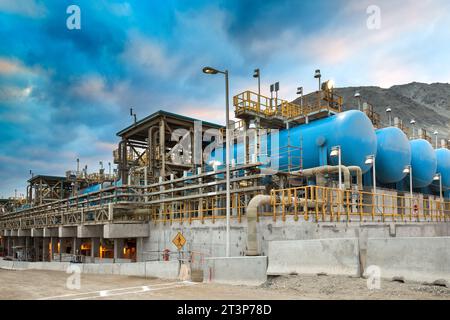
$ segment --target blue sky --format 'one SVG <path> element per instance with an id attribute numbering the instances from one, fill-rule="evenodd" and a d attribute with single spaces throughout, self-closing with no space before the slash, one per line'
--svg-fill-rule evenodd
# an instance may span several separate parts
<path id="1" fill-rule="evenodd" d="M 157 110 L 163 109 L 223 124 L 223 79 L 202 74 L 201 68 L 206 65 L 229 70 L 232 94 L 249 89 L 256 89 L 256 82 L 251 76 L 254 68 L 261 68 L 263 91 L 267 93 L 269 84 L 280 81 L 280 96 L 286 99 L 295 99 L 295 88 L 302 84 L 307 92 L 315 89 L 314 69 L 320 68 L 324 78 L 332 78 L 338 86 L 378 85 L 383 87 L 415 81 L 428 82 L 449 82 L 450 68 L 448 61 L 450 45 L 450 0 L 395 0 L 263 1 L 204 1 L 76 1 L 0 0 L 0 196 L 13 196 L 15 188 L 24 193 L 30 169 L 35 173 L 63 175 L 66 170 L 75 168 L 76 157 L 91 170 L 97 170 L 99 159 L 106 163 L 112 160 L 112 152 L 117 142 L 116 131 L 131 123 L 129 108 L 134 107 L 139 119 Z M 66 8 L 73 3 L 81 8 L 81 30 L 69 30 L 66 26 Z M 369 29 L 366 23 L 369 16 L 366 10 L 370 4 L 380 7 L 380 29 Z"/>

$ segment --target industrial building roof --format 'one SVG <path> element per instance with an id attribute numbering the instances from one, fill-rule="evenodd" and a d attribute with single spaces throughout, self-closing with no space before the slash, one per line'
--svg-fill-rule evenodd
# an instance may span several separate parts
<path id="1" fill-rule="evenodd" d="M 158 117 L 163 116 L 189 122 L 202 121 L 202 124 L 210 127 L 219 129 L 224 127 L 225 126 L 221 125 L 201 120 L 173 113 L 166 111 L 160 110 L 142 119 L 120 131 L 115 135 L 120 136 L 121 136 L 138 127 L 144 125 Z"/>
<path id="2" fill-rule="evenodd" d="M 36 181 L 40 179 L 43 179 L 49 181 L 58 181 L 58 182 L 62 180 L 66 180 L 66 177 L 59 176 L 43 175 L 36 175 L 34 176 L 28 180 L 26 181 L 28 182 L 32 182 Z"/>

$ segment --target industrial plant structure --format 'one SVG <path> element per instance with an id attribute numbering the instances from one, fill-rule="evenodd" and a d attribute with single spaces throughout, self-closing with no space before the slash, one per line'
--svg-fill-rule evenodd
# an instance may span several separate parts
<path id="1" fill-rule="evenodd" d="M 199 252 L 208 256 L 239 256 L 267 254 L 269 242 L 275 240 L 307 239 L 336 236 L 336 232 L 327 229 L 331 224 L 343 237 L 370 224 L 372 234 L 392 236 L 392 225 L 406 229 L 418 227 L 430 236 L 448 236 L 450 216 L 450 153 L 445 140 L 438 146 L 433 147 L 425 130 L 410 133 L 399 119 L 394 119 L 394 126 L 384 127 L 370 104 L 365 103 L 357 110 L 344 111 L 342 98 L 336 95 L 331 84 L 326 82 L 317 91 L 301 97 L 299 104 L 249 91 L 234 96 L 233 100 L 236 122 L 228 124 L 232 143 L 229 173 L 229 206 L 227 206 L 226 131 L 223 126 L 164 111 L 158 111 L 118 132 L 120 141 L 113 155 L 118 171 L 91 175 L 79 168 L 60 177 L 37 175 L 30 179 L 25 203 L 4 200 L 0 220 L 1 239 L 5 257 L 32 261 L 61 261 L 78 257 L 81 262 L 118 261 L 138 261 L 166 259 L 168 252 L 178 252 L 171 240 L 180 231 L 187 240 L 180 252 Z"/>

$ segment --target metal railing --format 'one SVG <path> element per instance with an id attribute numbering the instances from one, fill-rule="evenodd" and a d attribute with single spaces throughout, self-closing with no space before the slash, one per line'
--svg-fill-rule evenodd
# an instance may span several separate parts
<path id="1" fill-rule="evenodd" d="M 198 174 L 151 184 L 146 186 L 142 185 L 115 186 L 42 205 L 6 214 L 0 217 L 0 230 L 11 229 L 25 229 L 90 224 L 99 224 L 119 222 L 145 222 L 151 219 L 157 222 L 178 221 L 187 221 L 211 219 L 214 221 L 225 217 L 226 208 L 225 195 L 225 168 Z M 246 205 L 253 195 L 263 192 L 265 186 L 257 183 L 264 175 L 250 172 L 260 164 L 254 163 L 232 167 L 231 188 L 232 209 L 238 219 L 244 214 Z"/>
<path id="2" fill-rule="evenodd" d="M 343 190 L 332 188 L 316 186 L 307 186 L 294 188 L 275 190 L 271 191 L 271 198 L 272 214 L 262 214 L 272 216 L 275 222 L 280 216 L 283 221 L 288 215 L 292 215 L 296 221 L 302 216 L 305 221 L 312 219 L 316 221 L 374 221 L 378 222 L 393 221 L 405 222 L 410 221 L 450 221 L 450 201 L 442 201 L 430 198 L 426 199 L 422 195 L 413 197 L 400 195 L 396 193 L 381 192 L 377 193 L 353 190 Z"/>
<path id="3" fill-rule="evenodd" d="M 237 115 L 252 112 L 264 117 L 279 117 L 289 119 L 304 117 L 316 112 L 323 111 L 341 112 L 343 102 L 341 97 L 333 93 L 319 91 L 317 93 L 316 99 L 313 99 L 311 104 L 300 105 L 277 98 L 271 98 L 249 91 L 245 91 L 233 97 L 233 103 L 235 107 L 235 111 Z"/>
<path id="4" fill-rule="evenodd" d="M 185 177 L 147 186 L 135 186 L 113 187 L 81 196 L 58 201 L 24 210 L 19 213 L 11 213 L 0 218 L 0 230 L 11 229 L 25 229 L 62 226 L 66 225 L 99 224 L 119 222 L 134 222 L 191 223 L 195 221 L 209 221 L 213 223 L 226 218 L 226 195 L 223 185 L 225 181 L 221 178 L 215 182 L 211 182 L 178 187 L 174 185 L 177 180 L 182 186 L 185 180 L 193 182 L 197 179 L 204 179 L 209 175 L 221 175 L 220 171 L 189 177 Z M 408 195 L 400 195 L 393 191 L 381 190 L 377 193 L 355 190 L 345 190 L 316 186 L 306 186 L 286 189 L 271 190 L 271 203 L 260 210 L 259 217 L 272 216 L 274 220 L 280 219 L 285 220 L 287 216 L 294 216 L 295 221 L 302 217 L 306 221 L 372 221 L 376 222 L 393 221 L 450 221 L 450 200 L 441 201 L 431 196 L 416 194 L 412 198 Z M 247 204 L 255 195 L 265 193 L 266 185 L 256 182 L 260 175 L 247 175 L 243 177 L 234 176 L 231 180 L 231 219 L 241 222 L 246 213 Z M 165 185 L 168 189 L 160 189 Z"/>
<path id="5" fill-rule="evenodd" d="M 275 98 L 271 98 L 255 93 L 251 91 L 245 91 L 233 97 L 233 103 L 237 114 L 241 113 L 245 113 L 250 111 L 262 116 L 267 117 L 280 116 L 286 118 L 290 118 L 299 116 L 303 114 L 303 111 L 301 106 L 287 101 L 282 99 Z"/>

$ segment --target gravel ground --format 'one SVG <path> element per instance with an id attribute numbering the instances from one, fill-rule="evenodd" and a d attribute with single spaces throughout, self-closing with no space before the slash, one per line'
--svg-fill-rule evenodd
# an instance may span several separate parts
<path id="1" fill-rule="evenodd" d="M 290 275 L 286 276 L 270 277 L 267 282 L 261 288 L 273 290 L 287 293 L 292 292 L 296 292 L 300 299 L 304 297 L 315 299 L 439 299 L 450 300 L 450 289 L 447 282 L 442 281 L 439 285 L 427 283 L 410 282 L 399 279 L 401 281 L 396 281 L 381 279 L 379 289 L 368 290 L 367 279 L 346 276 L 324 275 Z"/>

